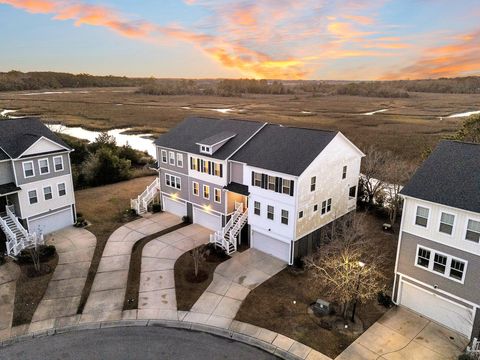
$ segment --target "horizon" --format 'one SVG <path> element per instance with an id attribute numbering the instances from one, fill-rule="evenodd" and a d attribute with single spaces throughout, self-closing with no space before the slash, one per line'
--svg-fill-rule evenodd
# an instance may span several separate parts
<path id="1" fill-rule="evenodd" d="M 454 8 L 448 1 L 380 0 L 323 1 L 303 0 L 290 4 L 285 1 L 264 1 L 258 4 L 252 1 L 186 0 L 168 0 L 164 2 L 142 2 L 134 4 L 125 0 L 113 1 L 84 0 L 80 1 L 45 0 L 0 0 L 0 36 L 3 46 L 0 69 L 17 69 L 23 72 L 46 71 L 105 76 L 109 75 L 142 78 L 154 77 L 161 79 L 233 79 L 250 78 L 276 80 L 357 81 L 433 79 L 448 77 L 480 76 L 480 27 L 477 20 L 480 13 L 480 4 L 473 0 L 457 1 Z"/>

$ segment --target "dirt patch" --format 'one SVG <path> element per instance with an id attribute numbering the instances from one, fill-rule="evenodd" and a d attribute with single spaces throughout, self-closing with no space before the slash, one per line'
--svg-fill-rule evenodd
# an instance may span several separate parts
<path id="1" fill-rule="evenodd" d="M 50 258 L 42 260 L 40 273 L 37 273 L 34 268 L 33 264 L 24 263 L 19 265 L 21 271 L 16 283 L 16 288 L 12 326 L 17 326 L 30 323 L 37 307 L 43 298 L 58 262 L 58 256 L 55 252 Z"/>
<path id="2" fill-rule="evenodd" d="M 144 246 L 149 242 L 161 236 L 186 226 L 190 224 L 186 223 L 182 223 L 161 231 L 138 240 L 133 246 L 130 260 L 128 278 L 123 310 L 133 310 L 138 308 L 139 287 L 141 275 L 142 255 Z"/>
<path id="3" fill-rule="evenodd" d="M 315 280 L 309 270 L 302 273 L 292 272 L 287 268 L 265 282 L 251 292 L 244 301 L 235 319 L 239 321 L 250 323 L 283 334 L 309 346 L 333 358 L 337 356 L 356 339 L 358 335 L 349 335 L 336 330 L 329 330 L 322 327 L 308 312 L 309 306 L 318 298 L 329 300 L 318 286 L 313 286 Z M 381 246 L 390 260 L 384 272 L 389 275 L 386 285 L 390 290 L 393 276 L 397 239 L 397 235 L 383 232 L 381 227 L 384 220 L 372 214 L 367 214 L 368 232 L 368 238 L 372 242 L 372 246 Z M 379 305 L 375 299 L 367 303 L 358 305 L 356 313 L 363 323 L 365 330 L 381 317 L 387 311 L 385 307 Z"/>
<path id="4" fill-rule="evenodd" d="M 212 245 L 202 245 L 202 247 L 208 246 L 209 252 L 205 261 L 201 262 L 199 269 L 199 273 L 197 277 L 195 277 L 193 259 L 189 252 L 185 253 L 175 262 L 174 271 L 177 306 L 178 310 L 185 311 L 189 311 L 204 291 L 205 291 L 212 281 L 215 269 L 222 262 L 231 258 L 219 249 L 216 250 Z"/>

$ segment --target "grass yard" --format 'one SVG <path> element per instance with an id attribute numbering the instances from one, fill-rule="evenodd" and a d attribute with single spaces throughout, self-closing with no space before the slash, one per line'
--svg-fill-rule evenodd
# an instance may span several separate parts
<path id="1" fill-rule="evenodd" d="M 336 331 L 321 328 L 307 312 L 308 307 L 318 298 L 330 300 L 317 286 L 312 285 L 313 277 L 308 271 L 302 274 L 295 274 L 287 268 L 265 282 L 250 293 L 242 305 L 237 315 L 236 320 L 253 324 L 285 335 L 301 342 L 333 358 L 339 354 L 355 340 L 355 336 L 347 336 Z M 383 233 L 381 226 L 384 221 L 372 214 L 368 214 L 367 218 L 369 238 L 373 246 L 381 248 L 387 258 L 391 260 L 384 272 L 390 276 L 385 283 L 389 290 L 393 281 L 394 264 L 397 240 L 397 234 Z M 378 305 L 376 299 L 368 303 L 359 305 L 357 309 L 357 315 L 363 322 L 365 329 L 372 325 L 387 309 Z"/>
<path id="2" fill-rule="evenodd" d="M 97 243 L 82 297 L 79 308 L 79 312 L 83 311 L 84 306 L 88 297 L 106 242 L 115 229 L 123 225 L 125 221 L 132 220 L 125 217 L 126 210 L 130 208 L 130 200 L 136 197 L 154 180 L 154 176 L 149 176 L 99 187 L 90 188 L 77 191 L 75 193 L 77 209 L 87 221 L 92 224 L 86 229 L 90 231 L 97 237 Z"/>

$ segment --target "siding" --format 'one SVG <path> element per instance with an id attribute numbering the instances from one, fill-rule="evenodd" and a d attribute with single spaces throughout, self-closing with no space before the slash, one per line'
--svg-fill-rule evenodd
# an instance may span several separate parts
<path id="1" fill-rule="evenodd" d="M 157 150 L 157 160 L 160 168 L 166 170 L 174 171 L 183 174 L 187 175 L 188 173 L 188 157 L 187 153 L 179 151 L 162 148 L 157 146 L 156 148 Z M 175 153 L 175 165 L 170 165 L 169 160 L 169 152 L 173 152 Z M 179 168 L 176 164 L 177 164 L 177 154 L 181 154 L 183 159 L 183 166 Z M 162 150 L 168 151 L 167 152 L 167 163 L 162 162 L 161 151 Z"/>
<path id="2" fill-rule="evenodd" d="M 469 253 L 447 246 L 410 234 L 406 232 L 402 232 L 401 237 L 401 243 L 398 264 L 398 272 L 430 285 L 438 285 L 438 288 L 442 290 L 477 304 L 480 304 L 480 290 L 478 287 L 478 280 L 480 277 L 480 256 Z M 416 261 L 417 244 L 458 258 L 464 260 L 468 261 L 464 284 L 449 279 L 414 265 Z"/>
<path id="3" fill-rule="evenodd" d="M 21 185 L 38 181 L 43 180 L 51 179 L 53 178 L 70 174 L 70 164 L 69 160 L 68 153 L 61 154 L 56 154 L 18 160 L 14 161 L 14 165 L 17 177 L 17 184 Z M 22 163 L 28 161 L 33 161 L 35 176 L 29 178 L 25 178 Z M 47 174 L 41 175 L 38 163 L 38 160 L 48 158 L 49 168 L 50 172 Z M 64 169 L 63 171 L 55 172 L 53 158 L 61 155 L 63 159 Z"/>
<path id="4" fill-rule="evenodd" d="M 229 162 L 230 166 L 230 182 L 235 182 L 241 184 L 243 184 L 243 173 L 244 165 L 240 163 L 234 162 Z"/>
<path id="5" fill-rule="evenodd" d="M 186 175 L 180 174 L 166 170 L 160 168 L 160 184 L 162 192 L 170 194 L 177 194 L 179 198 L 185 200 L 189 200 L 189 191 L 188 176 Z M 167 186 L 165 180 L 165 173 L 176 176 L 180 177 L 181 181 L 181 190 Z"/>
<path id="6" fill-rule="evenodd" d="M 5 184 L 13 182 L 15 182 L 14 177 L 11 161 L 7 161 L 3 162 L 0 162 L 0 184 Z"/>
<path id="7" fill-rule="evenodd" d="M 193 203 L 201 206 L 208 205 L 210 206 L 212 210 L 219 212 L 223 214 L 225 213 L 225 208 L 226 192 L 222 188 L 222 186 L 190 177 L 189 180 L 189 195 L 188 199 Z M 210 200 L 205 199 L 203 196 L 203 185 L 207 185 L 210 186 Z M 214 200 L 214 188 L 220 189 L 221 193 L 221 203 L 216 203 Z M 199 184 L 199 196 L 193 195 L 193 181 L 198 182 Z"/>

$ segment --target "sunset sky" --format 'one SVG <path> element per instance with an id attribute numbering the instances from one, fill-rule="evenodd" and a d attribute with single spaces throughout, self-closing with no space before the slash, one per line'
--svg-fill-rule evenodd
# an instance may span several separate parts
<path id="1" fill-rule="evenodd" d="M 0 71 L 16 70 L 27 71 L 42 70 L 115 75 L 196 78 L 241 77 L 295 79 L 338 79 L 342 80 L 428 78 L 480 75 L 480 0 L 348 0 L 344 1 L 302 0 L 291 1 L 277 0 L 240 1 L 220 0 L 87 0 L 78 1 L 58 0 L 0 0 Z"/>

